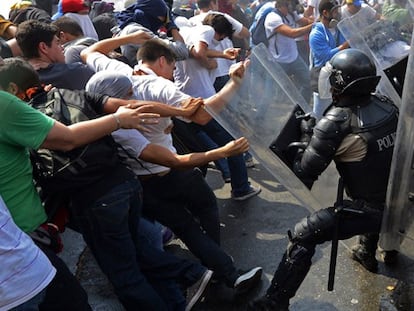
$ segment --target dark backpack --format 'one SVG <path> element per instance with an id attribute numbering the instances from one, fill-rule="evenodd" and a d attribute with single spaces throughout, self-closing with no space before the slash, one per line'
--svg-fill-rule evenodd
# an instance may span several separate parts
<path id="1" fill-rule="evenodd" d="M 280 15 L 276 9 L 272 7 L 269 7 L 264 10 L 258 20 L 255 21 L 251 26 L 249 30 L 250 30 L 252 42 L 255 46 L 261 43 L 263 43 L 267 48 L 269 44 L 269 39 L 275 35 L 276 35 L 276 32 L 273 32 L 268 38 L 266 35 L 265 25 L 264 25 L 266 17 L 270 12 L 274 12 Z"/>
<path id="2" fill-rule="evenodd" d="M 36 183 L 41 189 L 41 193 L 44 200 L 51 194 L 61 193 L 67 195 L 73 194 L 80 190 L 83 190 L 103 178 L 109 170 L 119 164 L 119 159 L 117 151 L 117 146 L 111 136 L 107 136 L 87 145 L 65 152 L 46 149 L 31 150 L 30 154 L 33 168 L 33 176 Z M 75 91 L 61 90 L 54 88 L 49 93 L 43 92 L 35 96 L 29 103 L 32 107 L 57 120 L 66 125 L 70 125 L 79 122 L 97 118 L 99 115 L 87 102 L 82 94 L 83 91 Z"/>

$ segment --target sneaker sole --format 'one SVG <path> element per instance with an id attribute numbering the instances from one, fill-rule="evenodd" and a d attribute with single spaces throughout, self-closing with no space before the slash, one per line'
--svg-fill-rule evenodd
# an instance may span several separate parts
<path id="1" fill-rule="evenodd" d="M 199 300 L 202 296 L 208 286 L 209 283 L 213 274 L 213 271 L 209 270 L 207 271 L 206 271 L 202 278 L 204 278 L 203 279 L 199 287 L 193 296 L 188 303 L 185 309 L 185 311 L 190 311 Z"/>
<path id="2" fill-rule="evenodd" d="M 261 279 L 263 269 L 260 267 L 256 267 L 258 268 L 253 269 L 246 274 L 245 275 L 245 280 L 244 280 L 239 283 L 234 285 L 235 290 L 239 293 L 243 293 L 247 291 L 256 285 Z"/>
<path id="3" fill-rule="evenodd" d="M 261 192 L 261 188 L 260 188 L 256 191 L 254 191 L 243 196 L 236 197 L 232 197 L 233 200 L 238 201 L 243 201 L 248 199 L 259 194 Z"/>

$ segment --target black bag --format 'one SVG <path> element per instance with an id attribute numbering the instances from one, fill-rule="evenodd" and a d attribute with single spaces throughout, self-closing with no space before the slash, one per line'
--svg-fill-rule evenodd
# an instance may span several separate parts
<path id="1" fill-rule="evenodd" d="M 269 39 L 275 35 L 276 35 L 276 32 L 272 33 L 269 37 L 266 36 L 266 32 L 264 24 L 265 22 L 266 16 L 271 12 L 275 12 L 279 14 L 274 8 L 267 8 L 256 22 L 254 22 L 250 28 L 252 42 L 255 46 L 261 43 L 265 44 L 267 48 L 269 44 Z"/>
<path id="2" fill-rule="evenodd" d="M 322 66 L 318 66 L 320 67 L 312 67 L 310 71 L 310 82 L 311 90 L 316 93 L 319 93 L 318 89 L 318 85 L 319 75 L 322 68 Z"/>
<path id="3" fill-rule="evenodd" d="M 41 189 L 41 193 L 44 199 L 51 194 L 55 196 L 57 192 L 69 195 L 80 190 L 85 190 L 85 187 L 99 181 L 112 167 L 116 167 L 119 163 L 116 144 L 113 140 L 111 136 L 107 136 L 87 145 L 65 152 L 45 149 L 31 150 L 30 153 L 33 170 L 33 176 L 36 183 Z M 98 114 L 81 94 L 86 94 L 82 91 L 75 91 L 61 90 L 54 88 L 49 93 L 43 92 L 35 96 L 29 103 L 34 108 L 57 120 L 66 125 L 70 125 L 79 122 L 97 118 Z M 63 92 L 67 100 L 62 96 L 61 92 Z"/>

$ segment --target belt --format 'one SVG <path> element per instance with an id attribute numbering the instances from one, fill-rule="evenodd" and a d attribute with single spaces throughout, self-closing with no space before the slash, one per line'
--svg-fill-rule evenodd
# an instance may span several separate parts
<path id="1" fill-rule="evenodd" d="M 164 171 L 159 173 L 144 175 L 138 175 L 139 179 L 142 181 L 146 181 L 155 177 L 162 177 L 170 173 L 171 170 L 166 170 L 168 171 Z"/>

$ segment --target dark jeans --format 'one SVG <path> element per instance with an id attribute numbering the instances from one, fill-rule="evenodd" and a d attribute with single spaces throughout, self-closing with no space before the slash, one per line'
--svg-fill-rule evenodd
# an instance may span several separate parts
<path id="1" fill-rule="evenodd" d="M 237 273 L 231 259 L 220 247 L 220 231 L 218 209 L 215 195 L 204 179 L 199 169 L 193 169 L 191 170 L 172 170 L 169 174 L 162 176 L 157 176 L 147 179 L 142 182 L 144 191 L 144 214 L 149 218 L 154 218 L 158 221 L 171 229 L 186 245 L 193 254 L 201 260 L 202 264 L 214 271 L 216 275 L 225 280 L 228 285 L 232 285 L 237 277 Z"/>
<path id="2" fill-rule="evenodd" d="M 46 295 L 46 289 L 43 289 L 42 291 L 35 296 L 29 300 L 20 305 L 9 310 L 10 311 L 38 311 L 40 303 L 43 301 Z"/>
<path id="3" fill-rule="evenodd" d="M 67 311 L 77 310 L 82 311 L 87 311 L 92 310 L 88 302 L 88 298 L 86 293 L 76 278 L 70 271 L 62 259 L 57 256 L 55 252 L 42 244 L 34 242 L 41 249 L 48 258 L 56 270 L 56 274 L 54 278 L 47 288 L 45 297 L 43 301 L 39 306 L 39 310 L 44 311 L 54 311 L 58 310 Z"/>
<path id="4" fill-rule="evenodd" d="M 84 238 L 101 268 L 113 285 L 119 299 L 127 310 L 182 310 L 185 306 L 185 299 L 178 289 L 176 281 L 188 286 L 197 281 L 204 274 L 205 268 L 196 263 L 181 259 L 160 250 L 150 244 L 146 238 L 139 238 L 138 227 L 142 203 L 141 198 L 142 191 L 141 186 L 137 178 L 132 178 L 117 186 L 87 207 L 81 201 L 74 204 L 75 219 L 78 223 Z M 171 288 L 176 288 L 172 292 Z"/>

